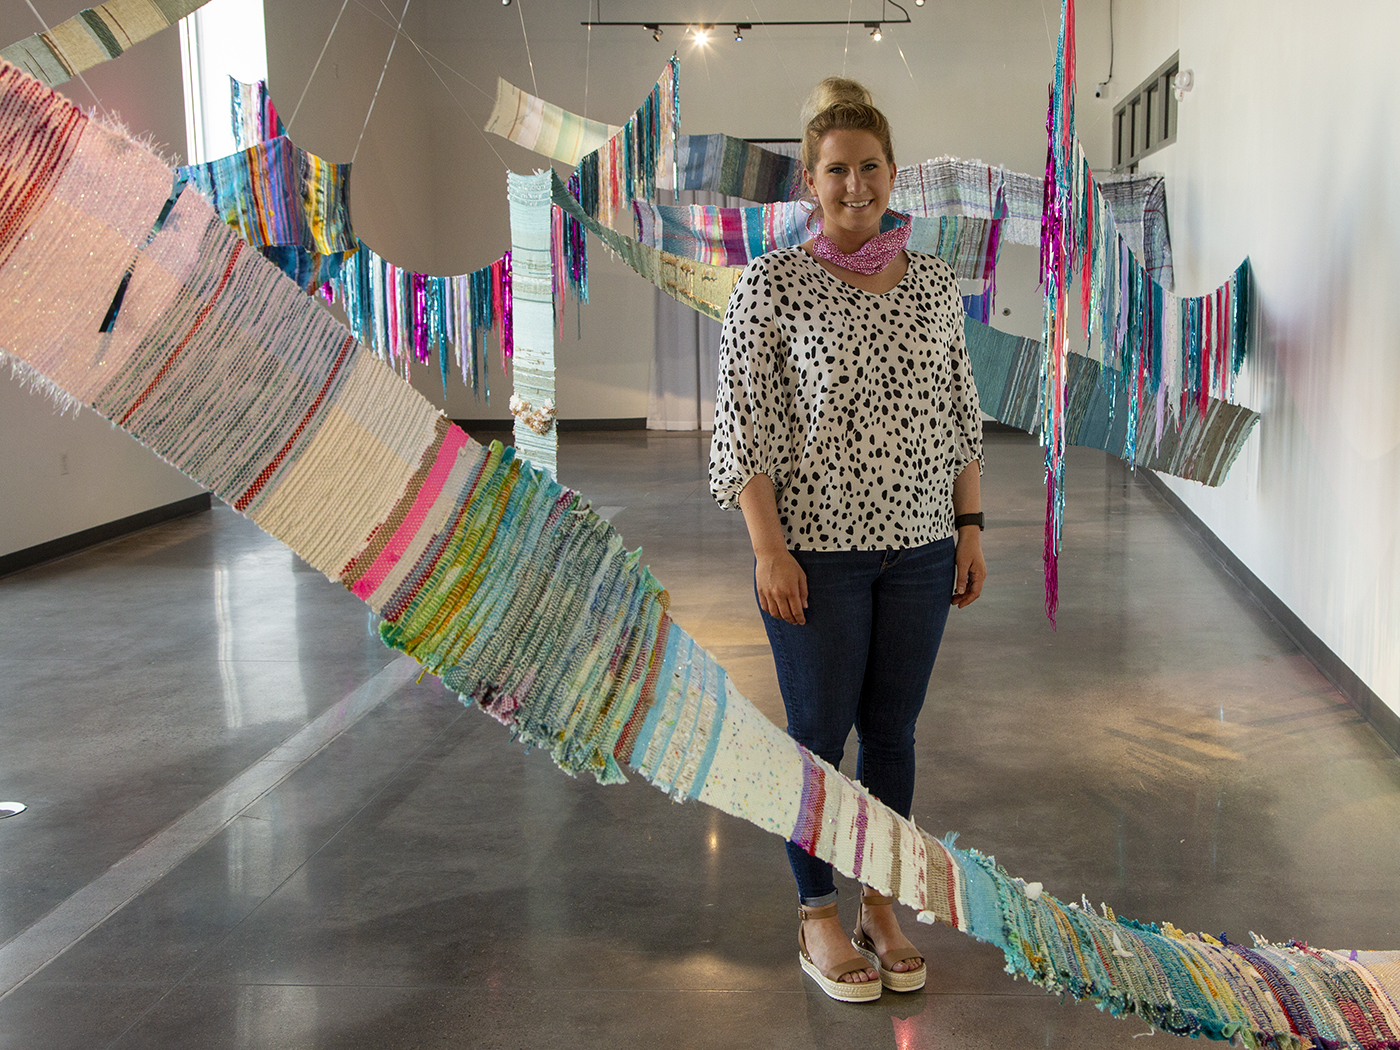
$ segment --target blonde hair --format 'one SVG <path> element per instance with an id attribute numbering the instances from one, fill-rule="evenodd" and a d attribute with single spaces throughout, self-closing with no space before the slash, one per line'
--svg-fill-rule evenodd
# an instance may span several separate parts
<path id="1" fill-rule="evenodd" d="M 808 173 L 814 172 L 817 164 L 821 139 L 829 132 L 837 130 L 861 130 L 870 132 L 879 140 L 889 164 L 894 165 L 894 155 L 890 125 L 883 113 L 874 106 L 872 93 L 856 80 L 839 77 L 828 77 L 819 83 L 809 97 L 802 111 L 803 134 L 800 159 Z"/>

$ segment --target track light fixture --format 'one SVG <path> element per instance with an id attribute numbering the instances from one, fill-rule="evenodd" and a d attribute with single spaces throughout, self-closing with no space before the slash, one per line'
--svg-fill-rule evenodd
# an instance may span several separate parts
<path id="1" fill-rule="evenodd" d="M 586 27 L 641 27 L 651 32 L 655 40 L 660 41 L 663 27 L 678 27 L 689 33 L 696 44 L 705 46 L 716 26 L 711 23 L 672 21 L 640 22 L 628 21 L 607 21 L 590 19 L 579 23 Z M 872 40 L 879 41 L 883 36 L 883 24 L 902 25 L 912 21 L 906 8 L 896 0 L 881 0 L 880 20 L 863 22 L 864 26 L 872 30 Z M 798 27 L 821 26 L 848 27 L 854 24 L 853 20 L 792 20 L 764 21 L 749 23 L 734 23 L 734 42 L 742 42 L 744 32 L 755 27 Z M 902 17 L 888 17 L 890 7 L 896 8 Z M 926 0 L 914 0 L 917 6 L 923 7 Z M 513 0 L 501 0 L 506 5 Z"/>

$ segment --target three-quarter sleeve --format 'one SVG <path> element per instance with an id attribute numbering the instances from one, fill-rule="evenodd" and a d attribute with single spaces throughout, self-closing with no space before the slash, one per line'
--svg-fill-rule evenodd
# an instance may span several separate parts
<path id="1" fill-rule="evenodd" d="M 793 471 L 791 385 L 786 379 L 786 341 L 772 299 L 771 280 L 762 257 L 750 263 L 734 287 L 723 323 L 709 475 L 711 494 L 724 509 L 737 508 L 739 495 L 755 474 L 766 474 L 778 492 L 787 486 Z"/>
<path id="2" fill-rule="evenodd" d="M 951 402 L 954 418 L 957 449 L 956 466 L 953 477 L 957 477 L 970 462 L 979 461 L 979 475 L 985 468 L 982 421 L 978 394 L 966 345 L 965 320 L 960 298 L 953 296 L 951 307 L 955 315 L 949 347 L 952 378 Z"/>

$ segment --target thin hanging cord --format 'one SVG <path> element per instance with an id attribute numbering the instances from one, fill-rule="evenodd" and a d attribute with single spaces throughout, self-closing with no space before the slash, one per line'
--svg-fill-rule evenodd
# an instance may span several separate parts
<path id="1" fill-rule="evenodd" d="M 289 132 L 296 118 L 332 39 L 348 4 L 349 0 L 343 0 L 342 6 L 331 28 L 295 107 L 290 118 L 286 123 L 286 127 Z"/>
<path id="2" fill-rule="evenodd" d="M 895 45 L 910 77 L 917 87 L 917 81 L 914 76 L 900 44 L 897 35 L 895 37 Z"/>
<path id="3" fill-rule="evenodd" d="M 424 48 L 419 44 L 406 32 L 399 29 L 399 33 L 415 47 L 420 53 L 438 64 L 488 99 L 494 101 L 495 95 L 476 84 L 436 54 Z M 360 0 L 355 0 L 358 6 L 371 16 L 389 26 L 394 26 L 392 10 L 381 0 L 381 4 L 389 14 L 387 18 L 381 17 L 378 12 Z"/>
<path id="4" fill-rule="evenodd" d="M 406 0 L 404 8 L 401 14 L 387 55 L 359 136 L 355 149 L 352 154 L 351 163 L 353 164 L 356 158 L 376 102 L 385 75 L 394 51 L 404 18 L 412 0 Z"/>
<path id="5" fill-rule="evenodd" d="M 749 0 L 755 14 L 755 23 L 760 25 L 764 31 L 764 35 L 769 44 L 773 49 L 778 59 L 779 64 L 788 80 L 791 87 L 796 88 L 796 83 L 786 63 L 783 49 L 777 46 L 773 38 L 772 33 L 759 10 L 756 0 Z"/>
<path id="6" fill-rule="evenodd" d="M 482 138 L 506 170 L 510 172 L 510 167 L 495 147 L 490 138 L 481 127 L 480 123 L 454 94 L 433 64 L 434 59 L 430 60 L 429 53 L 419 46 L 412 37 L 405 33 L 404 37 L 416 50 L 452 100 L 467 117 L 470 124 Z"/>
<path id="7" fill-rule="evenodd" d="M 107 120 L 111 120 L 111 116 L 103 105 L 99 97 L 86 80 L 81 71 L 75 71 L 75 76 L 92 97 L 97 108 Z M 31 0 L 26 0 L 27 5 L 43 29 L 46 36 L 46 43 L 58 49 L 58 43 L 53 39 L 52 30 L 34 6 Z M 66 57 L 59 48 L 61 55 L 66 61 Z M 72 63 L 65 61 L 71 67 Z"/>
<path id="8" fill-rule="evenodd" d="M 516 0 L 516 4 L 519 16 L 531 74 L 533 91 L 537 98 L 539 94 L 528 38 L 523 15 L 523 0 Z"/>
<path id="9" fill-rule="evenodd" d="M 851 25 L 851 17 L 853 10 L 853 4 L 854 0 L 850 0 L 848 7 L 848 17 L 846 21 L 845 44 L 843 55 L 842 76 L 845 77 L 847 62 L 847 57 L 849 49 L 849 37 Z"/>
<path id="10" fill-rule="evenodd" d="M 589 14 L 587 30 L 585 77 L 585 95 L 583 113 L 584 118 L 587 119 L 588 113 L 589 83 L 589 76 L 591 64 L 591 32 L 593 19 L 592 14 L 592 0 L 588 0 Z"/>

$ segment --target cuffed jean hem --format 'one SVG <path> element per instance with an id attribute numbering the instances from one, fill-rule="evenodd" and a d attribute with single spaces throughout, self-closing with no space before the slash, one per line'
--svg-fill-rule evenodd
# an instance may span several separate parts
<path id="1" fill-rule="evenodd" d="M 800 904 L 805 907 L 819 907 L 834 903 L 838 899 L 839 891 L 834 889 L 832 891 L 817 897 L 810 898 L 799 896 Z"/>

